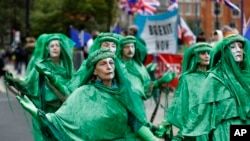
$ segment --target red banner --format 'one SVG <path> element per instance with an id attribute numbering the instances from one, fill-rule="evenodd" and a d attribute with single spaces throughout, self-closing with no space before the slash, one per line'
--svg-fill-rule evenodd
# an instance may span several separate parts
<path id="1" fill-rule="evenodd" d="M 155 56 L 151 54 L 149 54 L 146 59 L 145 64 L 146 65 L 152 62 L 154 62 L 154 60 L 157 60 L 157 64 L 158 64 L 156 72 L 158 78 L 160 78 L 166 71 L 170 70 L 177 73 L 177 74 L 174 80 L 173 80 L 168 84 L 172 87 L 176 87 L 178 84 L 178 79 L 181 72 L 182 60 L 183 56 L 179 54 L 157 54 L 157 56 Z"/>

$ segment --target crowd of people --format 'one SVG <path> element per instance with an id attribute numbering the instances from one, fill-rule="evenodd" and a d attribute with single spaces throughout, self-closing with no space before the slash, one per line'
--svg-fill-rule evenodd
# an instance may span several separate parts
<path id="1" fill-rule="evenodd" d="M 44 34 L 40 35 L 36 42 L 34 50 L 28 64 L 24 77 L 20 78 L 10 73 L 6 73 L 4 78 L 8 86 L 17 90 L 16 98 L 22 107 L 32 115 L 34 141 L 53 141 L 57 140 L 62 141 L 86 141 L 103 140 L 156 141 L 166 136 L 170 137 L 174 140 L 225 141 L 229 141 L 230 125 L 237 124 L 250 124 L 250 119 L 249 115 L 250 109 L 250 86 L 248 82 L 248 76 L 250 76 L 249 47 L 249 41 L 234 31 L 231 31 L 212 43 L 208 43 L 204 41 L 197 43 L 186 49 L 183 56 L 182 71 L 179 79 L 179 83 L 175 91 L 173 99 L 170 106 L 166 111 L 165 117 L 159 125 L 154 125 L 147 119 L 144 101 L 153 96 L 153 91 L 158 89 L 164 84 L 170 82 L 176 77 L 176 73 L 171 71 L 167 71 L 158 79 L 153 80 L 149 73 L 148 68 L 155 70 L 155 64 L 151 64 L 147 67 L 144 66 L 144 61 L 147 54 L 147 47 L 144 41 L 137 36 L 138 26 L 129 26 L 128 35 L 125 36 L 114 33 L 99 33 L 88 50 L 88 57 L 84 60 L 79 68 L 75 71 L 72 59 L 73 49 L 75 44 L 72 40 L 63 34 L 58 33 L 52 34 Z M 177 135 L 171 136 L 172 126 L 176 126 L 179 130 Z M 221 36 L 223 32 L 217 31 L 214 32 L 214 36 Z"/>

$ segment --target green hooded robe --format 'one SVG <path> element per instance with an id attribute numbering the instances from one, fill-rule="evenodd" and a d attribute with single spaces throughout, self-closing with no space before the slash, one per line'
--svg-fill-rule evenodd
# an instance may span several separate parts
<path id="1" fill-rule="evenodd" d="M 200 95 L 198 102 L 195 106 L 193 106 L 187 118 L 187 122 L 183 129 L 181 133 L 182 135 L 191 136 L 198 136 L 211 133 L 210 140 L 217 141 L 228 141 L 230 136 L 230 125 L 235 124 L 250 124 L 250 88 L 249 75 L 250 77 L 249 53 L 248 51 L 249 45 L 246 39 L 240 35 L 235 34 L 227 37 L 222 40 L 211 53 L 211 68 L 208 75 L 199 91 Z M 235 42 L 242 42 L 244 49 L 244 58 L 242 62 L 238 66 L 235 61 L 231 53 L 230 44 Z"/>
<path id="2" fill-rule="evenodd" d="M 39 74 L 36 68 L 40 68 L 40 70 L 50 72 L 62 83 L 69 81 L 72 77 L 73 73 L 72 50 L 74 46 L 74 42 L 64 35 L 59 33 L 54 34 L 44 34 L 40 35 L 36 42 L 36 45 L 31 58 L 27 67 L 24 78 L 21 81 L 13 76 L 13 79 L 18 80 L 13 82 L 14 87 L 17 86 L 16 88 L 23 94 L 27 95 L 31 99 L 35 106 L 47 112 L 54 112 L 61 106 L 62 102 L 47 85 L 43 76 Z M 34 140 L 38 141 L 49 140 L 54 140 L 55 138 L 48 133 L 48 129 L 41 124 L 34 118 L 32 120 L 33 128 Z M 60 62 L 60 66 L 56 66 L 49 58 L 49 50 L 48 45 L 51 40 L 59 40 L 61 48 Z"/>
<path id="3" fill-rule="evenodd" d="M 41 120 L 48 125 L 58 140 L 67 141 L 84 141 L 107 140 L 135 140 L 138 138 L 130 135 L 131 129 L 128 122 L 129 116 L 133 116 L 136 122 L 140 122 L 142 124 L 146 124 L 145 120 L 140 109 L 138 109 L 137 100 L 140 99 L 139 96 L 132 95 L 131 85 L 126 76 L 127 74 L 122 71 L 124 69 L 119 61 L 109 49 L 102 48 L 89 56 L 86 63 L 86 76 L 83 80 L 84 85 L 75 90 L 67 99 L 59 109 L 54 113 L 49 113 L 44 116 L 42 112 L 40 112 Z M 93 80 L 93 73 L 96 63 L 105 58 L 113 58 L 115 65 L 115 76 L 111 87 L 105 86 L 100 82 L 96 80 Z M 49 123 L 46 117 L 51 121 Z"/>
<path id="4" fill-rule="evenodd" d="M 124 65 L 126 69 L 128 72 L 128 77 L 131 82 L 133 87 L 132 88 L 135 94 L 139 95 L 141 98 L 141 100 L 137 102 L 141 107 L 141 109 L 144 109 L 144 116 L 146 116 L 145 108 L 143 99 L 144 101 L 150 97 L 151 97 L 153 89 L 154 86 L 148 73 L 148 72 L 143 64 L 142 65 L 140 54 L 141 56 L 139 49 L 137 45 L 138 45 L 136 40 L 135 37 L 131 36 L 126 36 L 121 40 L 120 45 L 117 51 L 117 55 L 120 60 Z M 127 61 L 122 60 L 122 54 L 124 45 L 129 43 L 134 43 L 135 45 L 135 54 L 133 58 L 131 60 Z"/>
<path id="5" fill-rule="evenodd" d="M 207 43 L 199 43 L 195 44 L 184 52 L 184 56 L 182 66 L 182 73 L 179 79 L 179 83 L 174 95 L 171 105 L 167 110 L 166 117 L 165 117 L 168 122 L 182 130 L 182 127 L 186 124 L 187 116 L 188 115 L 191 108 L 198 103 L 198 98 L 200 95 L 199 90 L 203 84 L 202 82 L 204 81 L 207 75 L 207 72 L 202 71 L 198 69 L 198 65 L 200 62 L 199 53 L 204 51 L 208 51 L 209 53 L 212 49 L 212 46 Z M 205 141 L 207 136 L 203 136 L 196 139 L 197 140 Z M 189 140 L 187 138 L 187 136 L 185 140 Z"/>

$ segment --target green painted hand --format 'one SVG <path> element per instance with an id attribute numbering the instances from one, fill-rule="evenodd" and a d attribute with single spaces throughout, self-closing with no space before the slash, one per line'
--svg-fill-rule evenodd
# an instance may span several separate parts
<path id="1" fill-rule="evenodd" d="M 171 136 L 172 135 L 171 131 L 172 133 L 172 125 L 166 121 L 164 120 L 163 120 L 158 127 L 158 128 L 155 133 L 156 136 L 158 137 Z"/>
<path id="2" fill-rule="evenodd" d="M 161 78 L 159 80 L 160 85 L 164 83 L 170 82 L 171 81 L 175 78 L 176 74 L 175 72 L 168 71 L 166 72 L 165 72 Z"/>
<path id="3" fill-rule="evenodd" d="M 157 63 L 149 63 L 146 67 L 147 71 L 150 72 L 154 72 L 155 71 L 157 67 Z"/>
<path id="4" fill-rule="evenodd" d="M 33 117 L 37 117 L 37 112 L 38 110 L 29 98 L 25 95 L 23 97 L 21 96 L 16 96 L 17 101 L 18 101 L 23 108 L 30 113 Z"/>

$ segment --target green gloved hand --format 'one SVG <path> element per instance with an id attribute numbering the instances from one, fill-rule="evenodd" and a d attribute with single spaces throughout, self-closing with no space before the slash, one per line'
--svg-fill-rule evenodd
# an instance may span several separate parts
<path id="1" fill-rule="evenodd" d="M 138 131 L 139 136 L 145 141 L 158 141 L 158 140 L 153 134 L 148 127 L 144 126 L 142 126 Z"/>
<path id="2" fill-rule="evenodd" d="M 41 67 L 37 65 L 35 67 L 36 69 L 39 73 L 40 74 L 46 77 L 51 81 L 55 81 L 54 80 L 53 72 L 52 72 L 46 68 Z"/>
<path id="3" fill-rule="evenodd" d="M 155 81 L 154 84 L 155 87 L 158 87 L 164 83 L 170 82 L 171 81 L 175 78 L 176 74 L 175 72 L 167 71 L 167 73 L 166 71 L 160 79 Z"/>
<path id="4" fill-rule="evenodd" d="M 28 94 L 26 93 L 28 93 L 27 89 L 25 89 L 26 87 L 24 86 L 28 84 L 26 83 L 22 80 L 18 78 L 14 77 L 12 73 L 6 72 L 5 76 L 4 77 L 4 81 L 5 81 L 7 85 L 12 86 L 17 90 L 21 92 L 22 93 Z"/>
<path id="5" fill-rule="evenodd" d="M 158 137 L 161 137 L 168 136 L 170 139 L 172 135 L 172 125 L 168 122 L 165 120 L 164 120 L 159 124 L 158 128 L 154 134 Z"/>
<path id="6" fill-rule="evenodd" d="M 13 78 L 13 74 L 8 72 L 6 72 L 4 76 L 4 79 L 7 84 L 11 86 L 15 85 L 14 84 L 12 80 Z"/>
<path id="7" fill-rule="evenodd" d="M 155 71 L 157 67 L 157 63 L 149 63 L 146 67 L 147 71 L 150 72 L 154 72 Z"/>
<path id="8" fill-rule="evenodd" d="M 17 101 L 18 101 L 23 108 L 30 113 L 33 117 L 37 118 L 37 112 L 38 110 L 29 98 L 25 95 L 23 97 L 21 96 L 16 96 Z"/>
<path id="9" fill-rule="evenodd" d="M 49 82 L 50 83 L 57 88 L 61 88 L 61 84 L 62 85 L 59 81 L 54 75 L 53 72 L 52 72 L 46 68 L 41 67 L 37 65 L 35 66 L 37 71 L 42 75 L 45 77 L 45 81 Z"/>
<path id="10" fill-rule="evenodd" d="M 180 135 L 177 135 L 173 137 L 171 141 L 183 141 L 184 139 L 184 137 Z"/>

